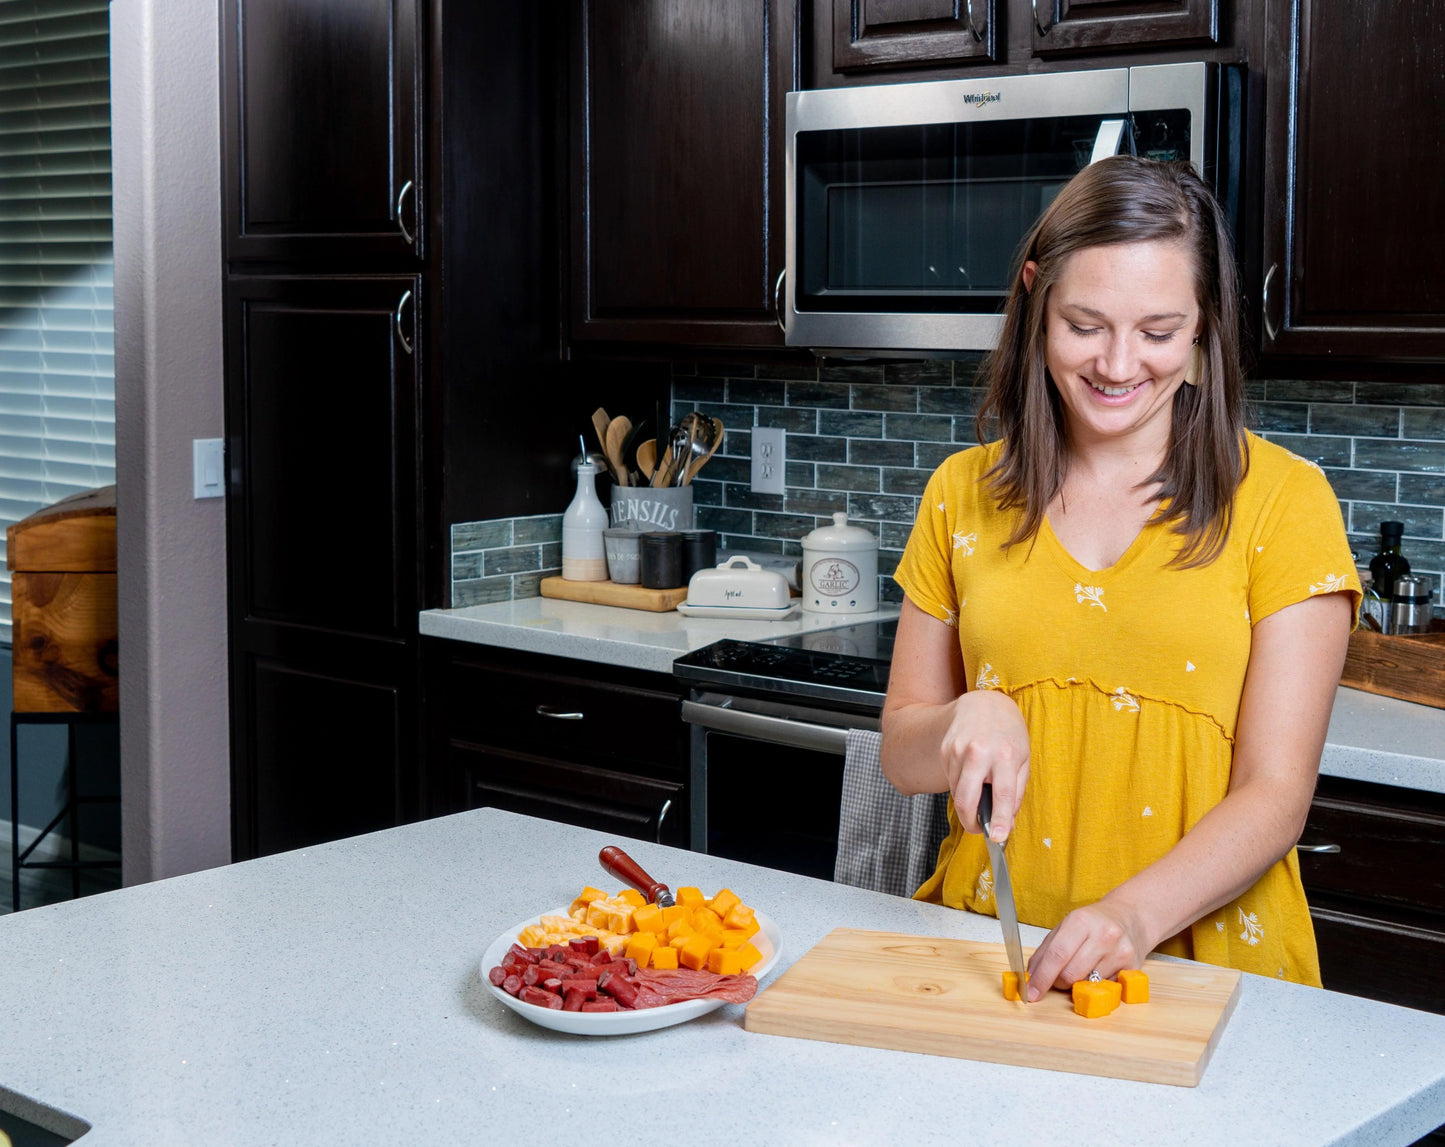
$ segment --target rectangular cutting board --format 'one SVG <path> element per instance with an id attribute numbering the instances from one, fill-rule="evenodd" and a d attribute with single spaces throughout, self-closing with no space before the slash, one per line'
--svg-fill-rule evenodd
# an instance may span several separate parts
<path id="1" fill-rule="evenodd" d="M 1196 1086 L 1239 996 L 1241 972 L 1192 962 L 1146 961 L 1152 1000 L 1144 1005 L 1122 1005 L 1108 1016 L 1090 1020 L 1074 1014 L 1069 994 L 1053 990 L 1031 1005 L 1003 1000 L 1001 973 L 1009 967 L 1002 944 L 839 928 L 830 933 L 749 1004 L 744 1018 L 747 1031 L 1184 1086 Z"/>
<path id="2" fill-rule="evenodd" d="M 688 586 L 666 589 L 652 589 L 637 585 L 620 584 L 609 581 L 592 582 L 568 581 L 556 575 L 540 580 L 540 595 L 545 597 L 659 612 L 673 611 L 688 595 Z"/>

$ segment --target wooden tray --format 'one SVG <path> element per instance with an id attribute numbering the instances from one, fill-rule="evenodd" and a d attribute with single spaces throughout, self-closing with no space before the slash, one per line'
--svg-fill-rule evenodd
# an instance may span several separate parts
<path id="1" fill-rule="evenodd" d="M 1361 627 L 1351 635 L 1341 684 L 1364 691 L 1445 709 L 1445 622 L 1433 621 L 1431 632 L 1419 635 L 1385 636 Z"/>
<path id="2" fill-rule="evenodd" d="M 543 578 L 540 584 L 540 594 L 544 597 L 659 612 L 673 611 L 688 596 L 688 588 L 684 586 L 671 589 L 651 589 L 636 585 L 621 585 L 610 581 L 590 582 L 570 581 L 557 576 Z"/>
<path id="3" fill-rule="evenodd" d="M 1009 967 L 1001 944 L 839 928 L 830 933 L 749 1004 L 744 1018 L 747 1031 L 1184 1086 L 1196 1086 L 1239 996 L 1241 972 L 1192 962 L 1146 961 L 1152 1000 L 1144 1005 L 1122 1005 L 1108 1016 L 1090 1020 L 1074 1014 L 1068 994 L 1052 991 L 1030 1005 L 1003 1000 L 1000 974 Z"/>

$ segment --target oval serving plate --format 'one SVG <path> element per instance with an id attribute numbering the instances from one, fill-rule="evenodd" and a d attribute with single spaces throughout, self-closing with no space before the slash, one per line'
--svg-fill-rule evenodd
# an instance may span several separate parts
<path id="1" fill-rule="evenodd" d="M 728 1000 L 691 1000 L 654 1008 L 606 1013 L 566 1012 L 526 1003 L 493 985 L 488 977 L 489 970 L 499 964 L 523 928 L 539 922 L 540 916 L 534 916 L 508 929 L 485 950 L 479 965 L 479 975 L 484 986 L 504 1005 L 524 1018 L 545 1028 L 577 1035 L 618 1035 L 645 1032 L 679 1024 L 716 1010 Z M 755 915 L 760 931 L 751 939 L 762 955 L 762 961 L 748 973 L 760 980 L 777 963 L 781 949 L 781 938 L 775 923 L 761 911 Z M 567 915 L 564 907 L 550 910 L 547 915 Z"/>

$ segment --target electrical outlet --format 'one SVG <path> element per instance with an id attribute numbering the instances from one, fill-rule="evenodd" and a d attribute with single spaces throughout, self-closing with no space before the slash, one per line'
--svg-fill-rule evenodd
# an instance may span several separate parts
<path id="1" fill-rule="evenodd" d="M 751 488 L 753 492 L 780 495 L 784 492 L 785 434 L 782 428 L 753 427 L 751 433 Z"/>

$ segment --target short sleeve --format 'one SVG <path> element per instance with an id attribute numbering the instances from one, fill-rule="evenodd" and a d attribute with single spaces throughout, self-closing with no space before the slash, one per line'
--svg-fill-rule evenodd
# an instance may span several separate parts
<path id="1" fill-rule="evenodd" d="M 1357 617 L 1362 590 L 1336 496 L 1323 472 L 1311 462 L 1296 458 L 1280 480 L 1250 542 L 1248 603 L 1252 625 L 1275 612 L 1312 596 L 1340 592 L 1349 593 Z"/>
<path id="2" fill-rule="evenodd" d="M 945 462 L 931 477 L 924 492 L 914 526 L 894 578 L 912 602 L 925 612 L 949 625 L 955 625 L 957 616 L 957 593 L 952 574 L 949 519 Z"/>

